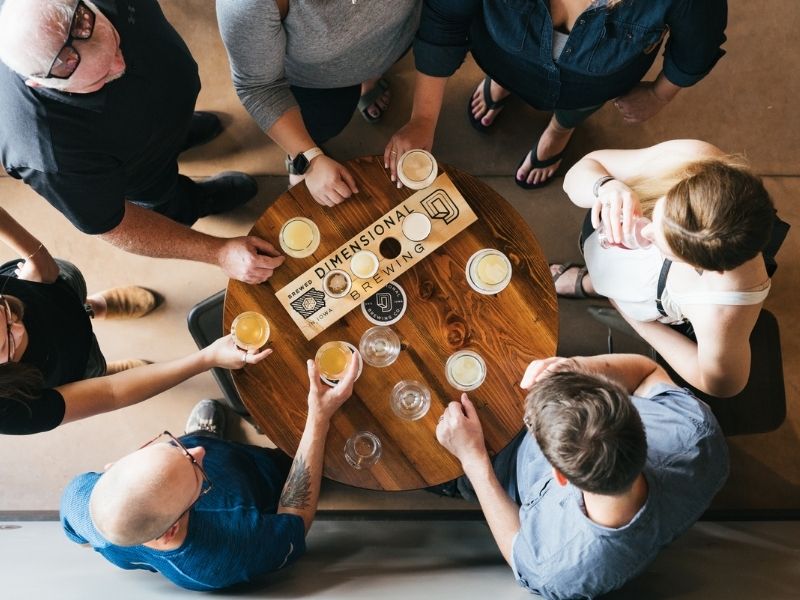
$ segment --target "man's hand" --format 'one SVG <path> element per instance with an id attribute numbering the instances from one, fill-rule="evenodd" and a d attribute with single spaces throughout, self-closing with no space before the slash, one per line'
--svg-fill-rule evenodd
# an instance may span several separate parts
<path id="1" fill-rule="evenodd" d="M 255 236 L 244 236 L 225 240 L 217 256 L 217 263 L 229 277 L 246 283 L 255 284 L 262 283 L 272 276 L 274 270 L 284 262 L 285 258 L 269 243 Z"/>
<path id="2" fill-rule="evenodd" d="M 397 183 L 397 187 L 401 188 L 402 184 L 397 177 L 397 163 L 400 157 L 406 152 L 413 149 L 431 150 L 434 138 L 435 124 L 423 119 L 412 119 L 392 136 L 387 144 L 384 154 L 384 167 L 390 170 L 390 176 L 392 181 Z"/>
<path id="3" fill-rule="evenodd" d="M 60 270 L 56 262 L 49 253 L 46 248 L 42 247 L 41 249 L 34 253 L 32 257 L 18 263 L 15 273 L 19 279 L 35 282 L 44 283 L 53 283 L 58 277 Z"/>
<path id="4" fill-rule="evenodd" d="M 488 454 L 486 449 L 481 425 L 475 408 L 466 393 L 462 393 L 460 402 L 451 402 L 441 417 L 436 429 L 436 435 L 438 442 L 457 458 L 463 464 L 486 458 Z"/>
<path id="5" fill-rule="evenodd" d="M 579 369 L 578 358 L 551 357 L 546 359 L 536 360 L 529 364 L 520 383 L 521 388 L 528 390 L 537 382 L 557 372 L 574 371 Z"/>
<path id="6" fill-rule="evenodd" d="M 625 122 L 631 124 L 641 123 L 647 120 L 653 116 L 669 103 L 670 99 L 664 99 L 658 96 L 656 91 L 655 82 L 640 82 L 629 92 L 626 95 L 618 97 L 613 103 L 622 115 Z"/>
<path id="7" fill-rule="evenodd" d="M 346 371 L 335 387 L 330 388 L 321 381 L 315 362 L 311 360 L 307 361 L 309 381 L 309 393 L 308 398 L 309 416 L 317 416 L 327 422 L 344 402 L 351 396 L 354 383 L 357 377 L 359 366 L 362 360 L 360 354 L 355 351 Z"/>
<path id="8" fill-rule="evenodd" d="M 308 189 L 316 202 L 322 205 L 331 207 L 342 202 L 358 191 L 355 180 L 348 170 L 343 166 L 329 157 L 322 155 L 314 158 L 305 174 L 305 181 Z"/>
<path id="9" fill-rule="evenodd" d="M 237 347 L 231 335 L 229 334 L 216 340 L 201 351 L 206 355 L 208 362 L 208 368 L 217 367 L 229 369 L 240 369 L 246 365 L 250 365 L 258 363 L 272 353 L 272 349 L 268 348 L 259 352 L 247 351 Z"/>

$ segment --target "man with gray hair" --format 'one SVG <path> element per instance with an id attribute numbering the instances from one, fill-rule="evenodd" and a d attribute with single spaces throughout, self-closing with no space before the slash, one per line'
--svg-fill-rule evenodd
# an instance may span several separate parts
<path id="1" fill-rule="evenodd" d="M 255 236 L 222 239 L 189 229 L 198 218 L 234 209 L 256 195 L 257 182 L 239 171 L 222 173 L 198 183 L 178 173 L 177 157 L 182 151 L 213 139 L 223 128 L 214 114 L 193 112 L 200 85 L 197 66 L 183 40 L 165 18 L 156 0 L 0 0 L 0 156 L 7 173 L 31 186 L 84 233 L 95 235 L 127 251 L 148 256 L 200 261 L 220 266 L 230 277 L 252 283 L 265 281 L 284 260 L 271 244 Z"/>
<path id="2" fill-rule="evenodd" d="M 361 358 L 357 354 L 343 377 L 333 389 L 323 385 L 313 360 L 308 360 L 309 391 L 306 423 L 293 462 L 279 451 L 220 440 L 224 425 L 222 406 L 211 400 L 200 401 L 190 416 L 186 427 L 187 435 L 177 439 L 167 431 L 99 473 L 84 473 L 71 481 L 63 493 L 60 518 L 67 537 L 78 543 L 87 543 L 119 568 L 156 570 L 180 587 L 204 592 L 258 579 L 296 561 L 305 551 L 305 536 L 314 520 L 319 496 L 325 443 L 332 415 L 350 397 Z"/>

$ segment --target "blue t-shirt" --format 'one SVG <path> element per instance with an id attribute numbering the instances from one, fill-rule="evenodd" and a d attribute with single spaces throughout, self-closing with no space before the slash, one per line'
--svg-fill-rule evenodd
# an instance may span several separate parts
<path id="1" fill-rule="evenodd" d="M 512 567 L 519 584 L 549 599 L 593 598 L 618 588 L 644 570 L 661 549 L 690 527 L 702 514 L 727 478 L 729 466 L 727 447 L 724 437 L 709 407 L 685 390 L 658 383 L 650 398 L 632 398 L 645 426 L 648 447 L 646 463 L 643 472 L 648 484 L 648 496 L 645 504 L 627 526 L 615 529 L 604 527 L 591 521 L 586 514 L 581 491 L 572 485 L 562 487 L 554 480 L 551 467 L 531 435 L 526 435 L 517 453 L 517 490 L 508 490 L 512 495 L 518 491 L 521 500 L 520 529 L 513 541 Z"/>
<path id="2" fill-rule="evenodd" d="M 292 563 L 305 552 L 304 521 L 297 515 L 275 514 L 286 475 L 286 469 L 279 466 L 271 452 L 266 449 L 199 436 L 181 438 L 186 447 L 202 446 L 207 451 L 202 465 L 214 487 L 190 511 L 186 540 L 177 550 L 159 551 L 144 546 L 122 547 L 111 544 L 95 529 L 89 514 L 89 497 L 101 474 L 93 472 L 81 474 L 69 483 L 62 497 L 61 520 L 64 531 L 70 539 L 78 543 L 88 543 L 108 560 L 121 568 L 158 571 L 178 586 L 199 591 L 218 589 L 257 579 Z"/>

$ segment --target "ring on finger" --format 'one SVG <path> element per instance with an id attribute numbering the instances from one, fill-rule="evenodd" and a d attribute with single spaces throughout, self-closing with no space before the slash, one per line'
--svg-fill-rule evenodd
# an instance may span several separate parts
<path id="1" fill-rule="evenodd" d="M 393 149 L 390 152 L 390 154 L 395 155 L 397 154 L 397 151 Z"/>
<path id="2" fill-rule="evenodd" d="M 247 363 L 247 358 L 248 354 L 247 351 L 244 351 L 242 357 L 242 359 L 243 363 Z"/>

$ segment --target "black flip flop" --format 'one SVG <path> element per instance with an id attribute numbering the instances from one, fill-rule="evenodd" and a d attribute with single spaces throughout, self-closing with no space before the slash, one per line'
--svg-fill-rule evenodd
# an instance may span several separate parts
<path id="1" fill-rule="evenodd" d="M 482 95 L 484 102 L 488 110 L 497 110 L 503 107 L 510 96 L 504 98 L 494 102 L 491 97 L 491 80 L 488 76 L 483 79 Z M 481 118 L 477 118 L 473 115 L 471 101 L 472 103 L 472 95 L 468 98 L 467 109 L 467 116 L 472 126 L 478 131 L 486 134 L 494 123 L 494 119 L 490 126 L 482 125 Z"/>
<path id="2" fill-rule="evenodd" d="M 537 154 L 538 144 L 541 138 L 538 138 L 532 147 L 530 153 L 532 157 L 531 165 L 531 169 L 548 167 L 554 164 L 563 158 L 566 148 L 550 158 L 543 160 L 539 159 Z M 526 154 L 517 166 L 514 173 L 514 180 L 517 185 L 522 188 L 528 190 L 544 187 L 551 182 L 555 174 L 544 181 L 539 183 L 529 183 L 525 180 L 519 180 L 515 174 L 524 163 L 527 156 Z"/>
<path id="3" fill-rule="evenodd" d="M 560 297 L 569 298 L 574 298 L 583 299 L 591 297 L 585 290 L 583 286 L 583 279 L 588 271 L 585 265 L 573 262 L 568 262 L 561 265 L 557 271 L 552 276 L 554 284 L 563 275 L 572 268 L 578 268 L 578 272 L 575 283 L 573 295 L 565 294 L 566 295 L 559 294 Z"/>
<path id="4" fill-rule="evenodd" d="M 390 91 L 390 83 L 384 78 L 380 78 L 372 89 L 361 96 L 356 107 L 363 117 L 368 123 L 374 124 L 381 120 L 383 113 L 389 108 L 383 109 L 379 107 L 379 114 L 373 117 L 368 110 L 385 92 Z"/>

